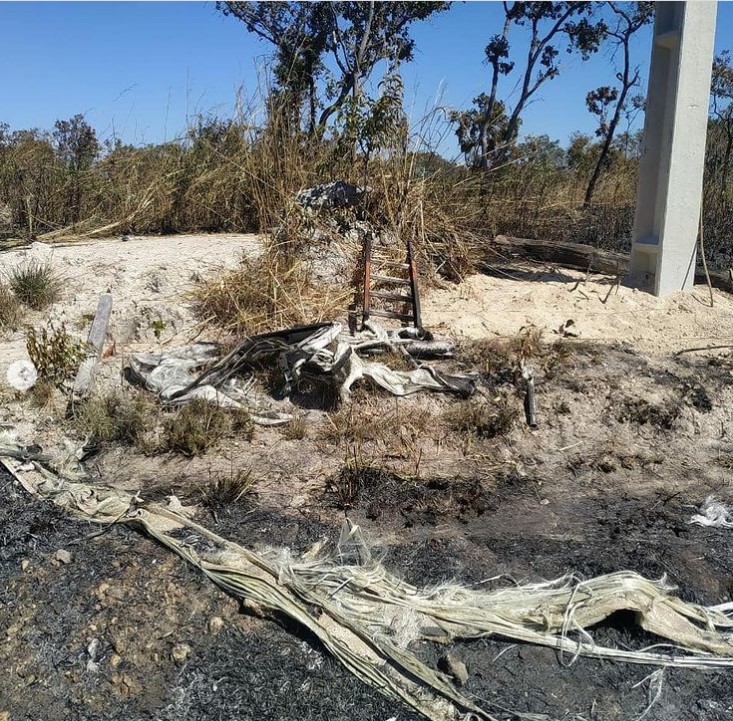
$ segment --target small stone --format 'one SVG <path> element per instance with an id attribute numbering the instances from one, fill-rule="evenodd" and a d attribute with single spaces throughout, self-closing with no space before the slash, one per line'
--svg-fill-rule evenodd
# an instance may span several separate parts
<path id="1" fill-rule="evenodd" d="M 5 711 L 0 711 L 0 721 L 10 721 L 10 717 L 9 712 Z"/>
<path id="2" fill-rule="evenodd" d="M 112 636 L 111 641 L 112 646 L 114 650 L 117 654 L 123 654 L 127 651 L 128 647 L 127 643 L 120 633 Z"/>
<path id="3" fill-rule="evenodd" d="M 217 634 L 221 631 L 224 626 L 224 622 L 222 618 L 217 616 L 213 616 L 215 617 L 210 618 L 207 625 L 209 633 L 213 635 Z"/>
<path id="4" fill-rule="evenodd" d="M 191 652 L 191 647 L 187 644 L 176 644 L 173 648 L 171 654 L 172 659 L 179 664 L 183 664 L 188 658 Z"/>
<path id="5" fill-rule="evenodd" d="M 5 634 L 7 638 L 12 638 L 17 635 L 21 627 L 19 623 L 11 625 L 6 629 Z"/>
<path id="6" fill-rule="evenodd" d="M 463 686 L 467 682 L 469 675 L 465 664 L 450 653 L 441 657 L 438 662 L 438 668 L 451 676 L 459 686 Z"/>
<path id="7" fill-rule="evenodd" d="M 117 668 L 122 661 L 122 657 L 120 655 L 116 654 L 112 654 L 112 655 L 109 660 L 109 665 L 113 668 Z"/>
<path id="8" fill-rule="evenodd" d="M 112 685 L 116 687 L 117 692 L 121 697 L 126 698 L 133 697 L 140 694 L 143 690 L 141 684 L 135 679 L 130 676 L 116 673 L 111 676 L 109 680 Z"/>
<path id="9" fill-rule="evenodd" d="M 54 559 L 60 563 L 66 565 L 70 564 L 72 562 L 73 558 L 70 552 L 63 549 L 58 549 L 54 555 Z"/>
<path id="10" fill-rule="evenodd" d="M 26 571 L 30 566 L 30 560 L 24 558 L 21 562 L 20 566 L 22 571 Z M 2 721 L 2 719 L 0 716 L 0 721 Z"/>

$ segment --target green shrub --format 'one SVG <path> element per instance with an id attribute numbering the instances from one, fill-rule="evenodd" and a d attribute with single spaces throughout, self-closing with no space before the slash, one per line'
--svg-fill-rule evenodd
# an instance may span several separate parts
<path id="1" fill-rule="evenodd" d="M 57 327 L 50 324 L 38 331 L 31 327 L 27 328 L 26 344 L 29 357 L 35 366 L 40 380 L 59 386 L 73 374 L 86 355 L 86 345 L 80 341 L 73 338 L 67 331 L 64 323 Z"/>

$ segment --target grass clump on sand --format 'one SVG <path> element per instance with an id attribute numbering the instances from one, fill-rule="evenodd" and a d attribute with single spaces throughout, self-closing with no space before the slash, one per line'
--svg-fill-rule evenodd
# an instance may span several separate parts
<path id="1" fill-rule="evenodd" d="M 22 303 L 34 310 L 43 310 L 60 299 L 62 291 L 62 280 L 53 269 L 50 263 L 31 260 L 16 267 L 9 272 L 8 283 L 16 298 Z"/>
<path id="2" fill-rule="evenodd" d="M 326 441 L 336 444 L 361 444 L 365 442 L 372 442 L 386 446 L 392 444 L 397 440 L 415 439 L 429 434 L 433 415 L 427 410 L 396 402 L 392 408 L 386 409 L 377 403 L 355 399 L 329 414 L 323 432 Z"/>
<path id="3" fill-rule="evenodd" d="M 250 440 L 253 434 L 253 425 L 250 415 L 245 411 L 234 409 L 224 409 L 199 398 L 169 413 L 162 414 L 153 400 L 148 399 L 143 393 L 115 391 L 108 394 L 94 396 L 75 406 L 72 419 L 73 426 L 86 438 L 89 446 L 95 448 L 117 444 L 133 447 L 139 452 L 149 455 L 171 452 L 189 457 L 200 456 L 226 438 L 234 435 Z"/>
<path id="4" fill-rule="evenodd" d="M 202 455 L 226 438 L 235 435 L 250 441 L 254 431 L 252 419 L 246 411 L 235 409 L 225 409 L 201 399 L 194 399 L 166 417 L 163 423 L 160 451 L 175 453 L 190 457 Z"/>
<path id="5" fill-rule="evenodd" d="M 284 263 L 272 253 L 257 259 L 243 258 L 236 269 L 224 272 L 197 285 L 191 293 L 194 309 L 201 320 L 213 323 L 238 336 L 253 334 L 297 325 L 314 323 L 331 319 L 343 311 L 352 292 L 324 288 L 311 284 L 307 270 L 301 263 Z"/>
<path id="6" fill-rule="evenodd" d="M 494 401 L 481 400 L 461 401 L 456 403 L 445 411 L 442 419 L 451 430 L 461 433 L 467 433 L 483 438 L 493 438 L 506 435 L 511 431 L 519 415 L 518 409 L 512 405 L 511 398 L 501 394 Z"/>
<path id="7" fill-rule="evenodd" d="M 73 421 L 76 428 L 87 438 L 90 445 L 98 447 L 115 443 L 141 447 L 150 425 L 151 415 L 154 411 L 152 403 L 141 394 L 117 390 L 105 395 L 96 395 L 75 406 L 73 414 Z"/>
<path id="8" fill-rule="evenodd" d="M 21 325 L 23 314 L 20 302 L 8 284 L 4 283 L 0 283 L 0 330 L 15 330 Z"/>
<path id="9" fill-rule="evenodd" d="M 551 377 L 571 361 L 573 348 L 564 338 L 548 343 L 543 338 L 542 330 L 528 325 L 513 337 L 506 339 L 482 339 L 466 341 L 459 346 L 457 358 L 465 367 L 477 370 L 490 387 L 517 383 L 523 364 L 528 363 L 547 378 Z"/>
<path id="10" fill-rule="evenodd" d="M 287 440 L 301 440 L 307 437 L 308 426 L 308 422 L 305 416 L 301 414 L 302 415 L 296 415 L 289 423 L 282 427 L 282 436 Z"/>
<path id="11" fill-rule="evenodd" d="M 256 479 L 251 469 L 241 469 L 235 472 L 213 475 L 206 486 L 201 489 L 202 503 L 212 510 L 223 509 L 244 501 L 251 495 Z"/>

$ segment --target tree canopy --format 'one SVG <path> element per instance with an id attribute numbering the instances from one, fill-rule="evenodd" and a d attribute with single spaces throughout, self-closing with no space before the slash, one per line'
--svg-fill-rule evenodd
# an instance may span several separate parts
<path id="1" fill-rule="evenodd" d="M 305 105 L 308 133 L 323 132 L 332 118 L 350 98 L 357 100 L 362 96 L 366 84 L 380 63 L 386 63 L 385 75 L 393 74 L 400 64 L 413 59 L 415 42 L 410 33 L 412 25 L 448 8 L 449 2 L 357 2 L 216 2 L 217 9 L 226 15 L 242 21 L 247 29 L 272 45 L 275 50 L 274 76 L 278 92 L 285 96 L 294 114 L 300 117 Z"/>

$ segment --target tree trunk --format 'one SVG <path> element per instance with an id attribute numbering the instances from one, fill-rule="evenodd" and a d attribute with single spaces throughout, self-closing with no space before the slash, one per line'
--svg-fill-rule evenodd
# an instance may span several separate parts
<path id="1" fill-rule="evenodd" d="M 480 144 L 481 152 L 480 167 L 485 170 L 490 168 L 489 153 L 493 148 L 489 149 L 489 129 L 493 122 L 494 109 L 496 101 L 499 75 L 499 59 L 497 56 L 492 62 L 492 80 L 489 101 L 485 113 L 485 117 L 480 126 Z M 505 7 L 505 21 L 502 36 L 505 41 L 508 36 L 510 25 L 509 9 Z"/>
<path id="2" fill-rule="evenodd" d="M 638 77 L 638 70 L 635 74 L 634 78 L 630 78 L 631 66 L 629 44 L 631 31 L 623 37 L 624 65 L 621 81 L 622 88 L 616 104 L 615 111 L 607 130 L 603 145 L 585 194 L 583 207 L 587 208 L 591 206 L 595 189 L 603 168 L 606 162 L 629 90 L 636 84 Z"/>
<path id="3" fill-rule="evenodd" d="M 596 186 L 610 151 L 611 147 L 628 91 L 628 87 L 624 87 L 617 103 L 612 120 L 609 125 L 603 145 L 585 193 L 583 207 L 588 209 L 591 205 Z"/>
<path id="4" fill-rule="evenodd" d="M 319 132 L 321 133 L 325 131 L 326 125 L 331 116 L 340 109 L 348 96 L 352 92 L 353 76 L 351 74 L 345 79 L 338 98 L 329 106 L 323 110 L 319 118 L 317 127 Z"/>
<path id="5" fill-rule="evenodd" d="M 504 139 L 504 146 L 506 147 L 514 141 L 518 133 L 519 119 L 525 104 L 530 94 L 530 83 L 537 57 L 536 53 L 539 46 L 537 36 L 537 22 L 533 20 L 532 27 L 532 37 L 528 53 L 527 64 L 523 81 L 522 90 L 518 101 L 510 117 Z"/>
<path id="6" fill-rule="evenodd" d="M 564 13 L 558 18 L 545 36 L 540 40 L 538 21 L 533 18 L 531 28 L 531 37 L 522 89 L 519 99 L 510 118 L 504 140 L 505 147 L 514 142 L 518 134 L 520 117 L 527 102 L 549 76 L 547 75 L 538 78 L 533 87 L 531 87 L 532 75 L 535 67 L 541 56 L 544 49 L 561 30 L 567 20 L 577 9 L 580 3 L 568 3 Z"/>

